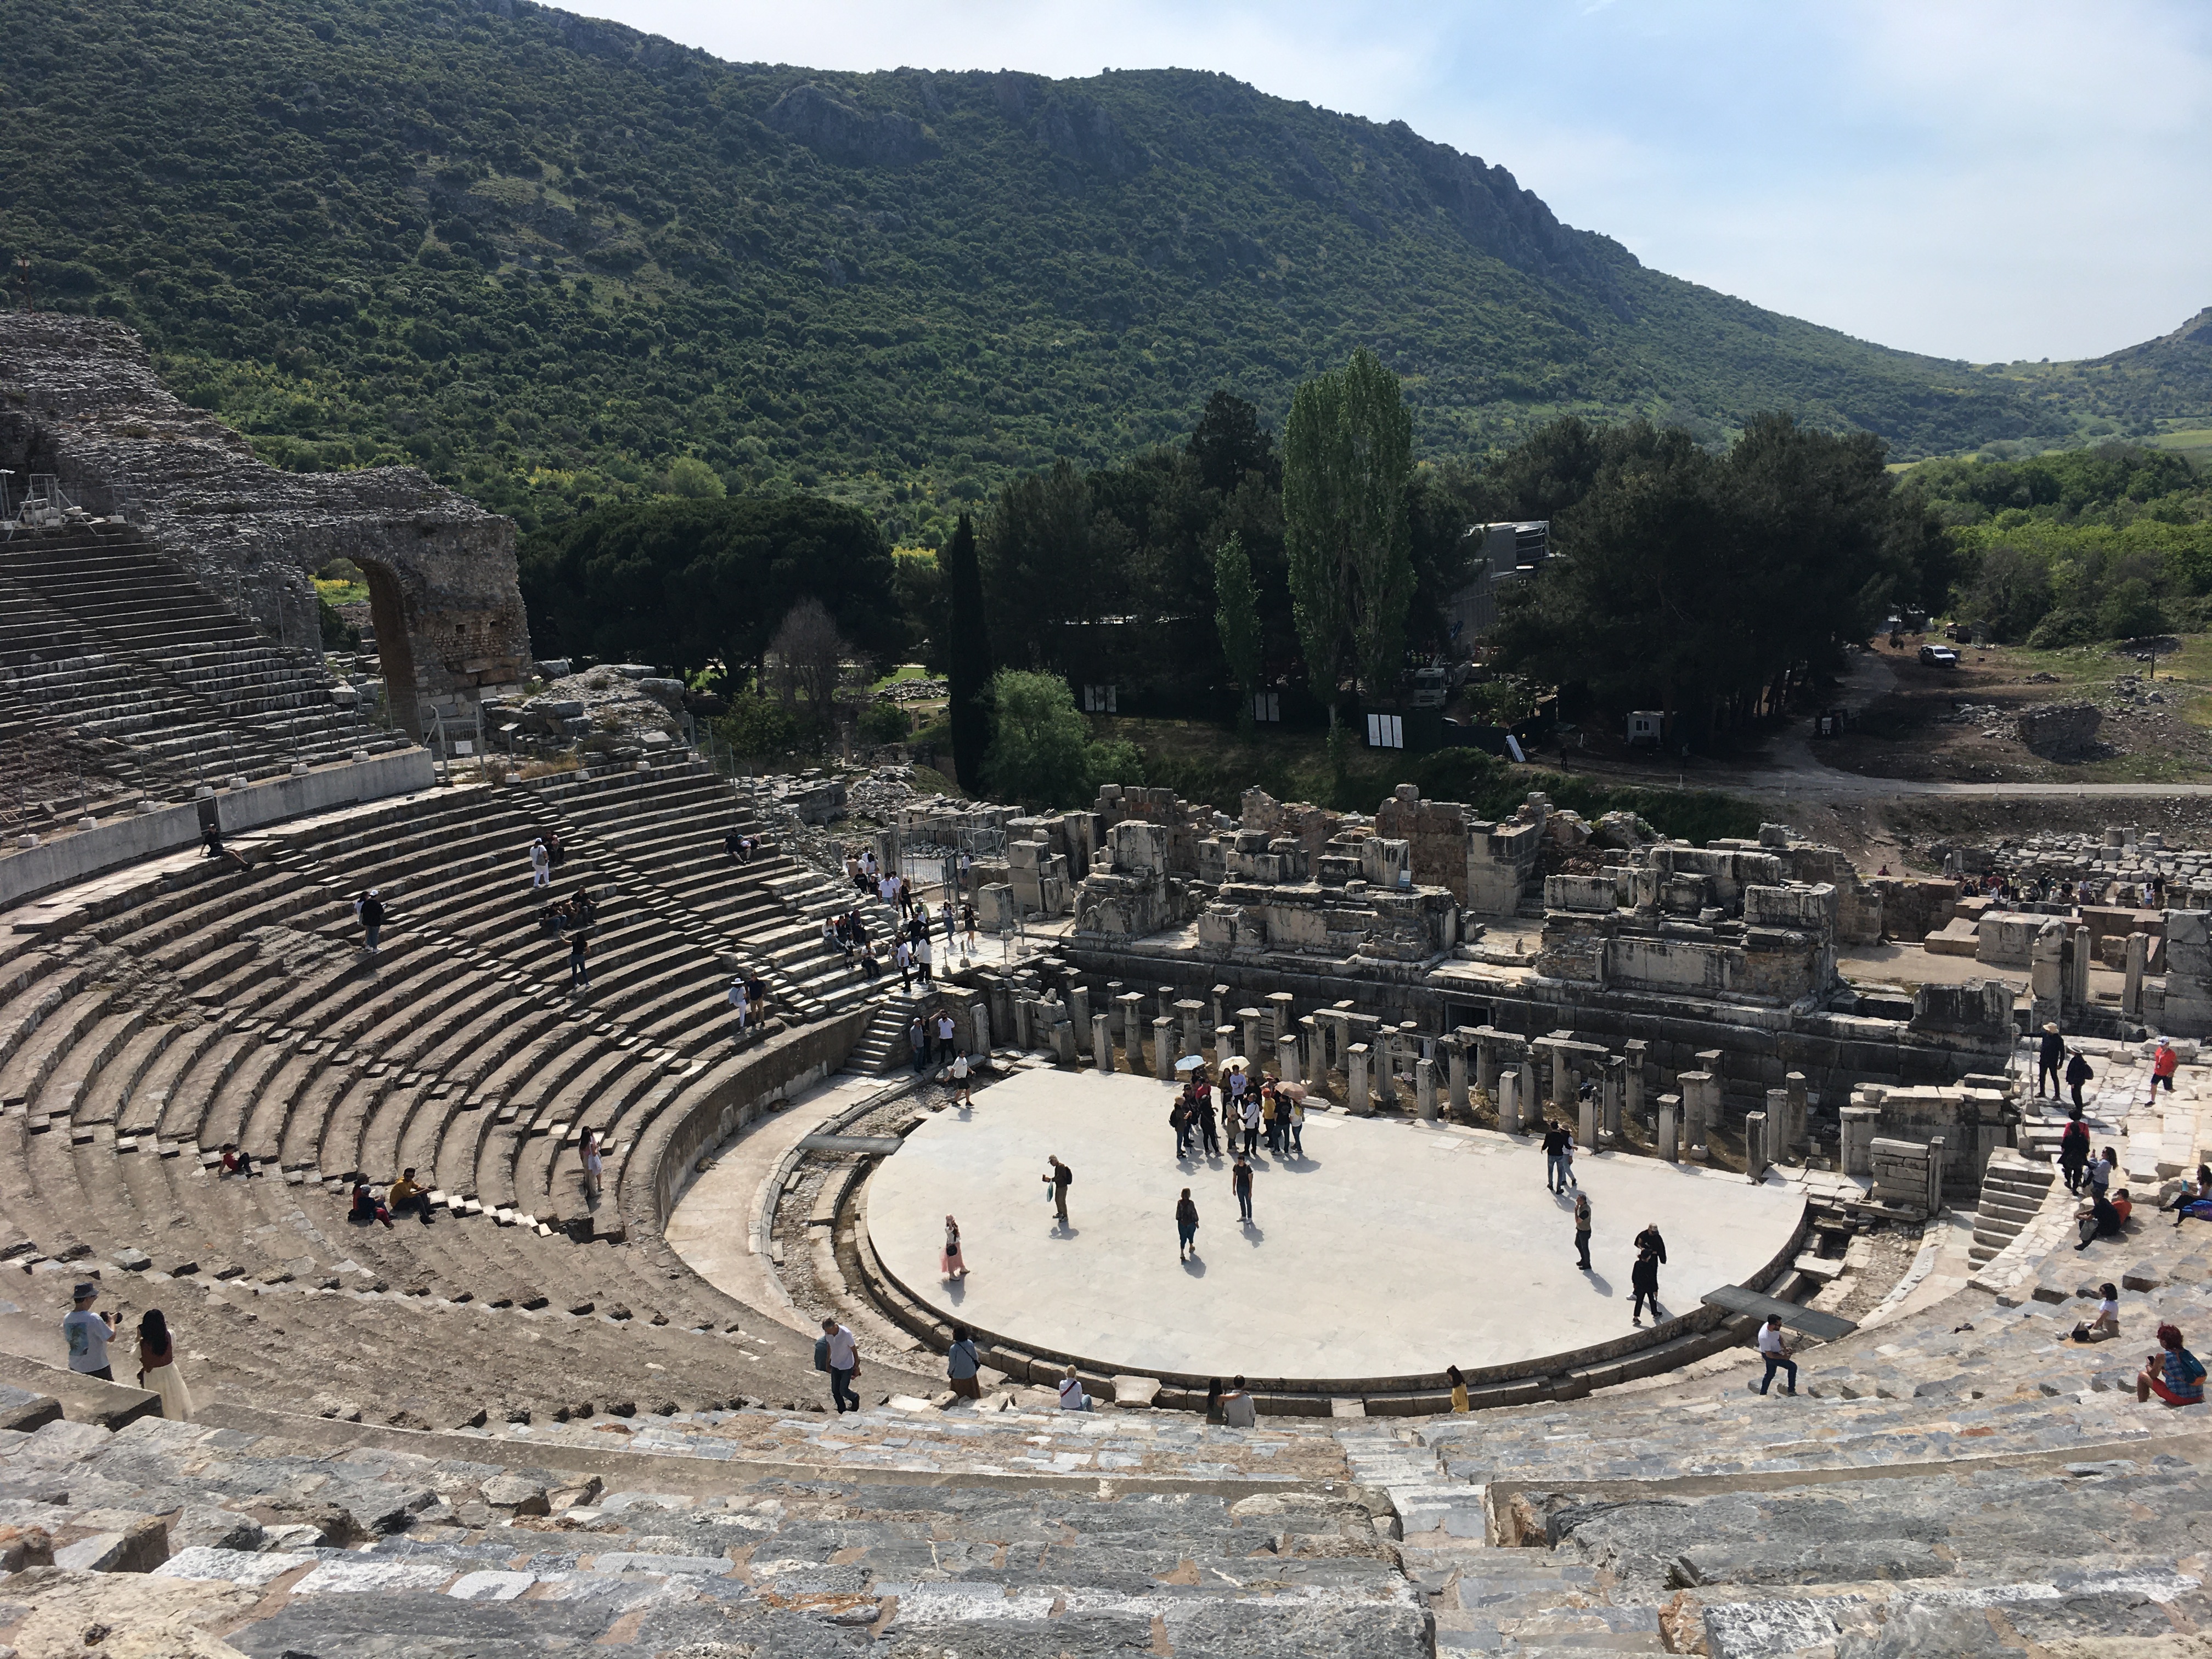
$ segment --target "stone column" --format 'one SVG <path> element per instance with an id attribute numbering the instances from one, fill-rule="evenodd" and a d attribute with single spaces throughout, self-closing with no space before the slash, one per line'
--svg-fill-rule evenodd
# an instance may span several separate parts
<path id="1" fill-rule="evenodd" d="M 1200 1023 L 1205 1004 L 1195 1000 L 1185 999 L 1177 1001 L 1174 1006 L 1182 1020 L 1184 1049 L 1187 1054 L 1200 1054 L 1203 1046 Z"/>
<path id="2" fill-rule="evenodd" d="M 2054 918 L 2042 925 L 2030 942 L 2031 1030 L 2039 1030 L 2045 1023 L 2063 1023 L 2065 992 L 2062 957 L 2066 930 L 2063 922 Z"/>
<path id="3" fill-rule="evenodd" d="M 1786 1142 L 1781 1150 L 1786 1153 L 1810 1152 L 1809 1105 L 1807 1079 L 1802 1073 L 1792 1071 L 1785 1074 L 1784 1085 L 1789 1108 L 1789 1125 Z"/>
<path id="4" fill-rule="evenodd" d="M 1077 1051 L 1074 1024 L 1065 1018 L 1056 1020 L 1050 1029 L 1050 1042 L 1056 1060 L 1061 1064 L 1072 1066 L 1075 1063 Z"/>
<path id="5" fill-rule="evenodd" d="M 1227 1000 L 1233 994 L 1232 987 L 1218 984 L 1212 988 L 1210 1006 L 1211 1023 L 1216 1028 L 1225 1023 L 1224 1007 Z"/>
<path id="6" fill-rule="evenodd" d="M 1369 1097 L 1368 1046 L 1362 1043 L 1352 1045 L 1346 1052 L 1347 1090 L 1347 1109 L 1353 1115 L 1364 1116 L 1372 1115 L 1373 1108 Z"/>
<path id="7" fill-rule="evenodd" d="M 1627 1117 L 1640 1123 L 1644 1121 L 1644 1069 L 1647 1062 L 1649 1045 L 1645 1039 L 1633 1039 L 1625 1044 L 1626 1062 L 1625 1066 L 1623 1111 Z"/>
<path id="8" fill-rule="evenodd" d="M 1419 1060 L 1414 1065 L 1416 1110 L 1420 1119 L 1425 1121 L 1435 1121 L 1438 1115 L 1435 1081 L 1435 1063 L 1430 1060 Z"/>
<path id="9" fill-rule="evenodd" d="M 1109 1075 L 1115 1071 L 1110 1016 L 1101 1013 L 1093 1016 L 1091 1020 L 1094 1062 L 1100 1075 Z"/>
<path id="10" fill-rule="evenodd" d="M 1237 1033 L 1235 1027 L 1225 1024 L 1216 1027 L 1212 1034 L 1212 1058 L 1217 1078 L 1226 1074 L 1228 1058 L 1237 1053 Z"/>
<path id="11" fill-rule="evenodd" d="M 1469 1117 L 1469 1104 L 1466 1044 L 1462 1037 L 1456 1037 L 1446 1043 L 1448 1107 L 1455 1121 L 1467 1121 Z"/>
<path id="12" fill-rule="evenodd" d="M 1089 1032 L 1091 1018 L 1091 994 L 1088 987 L 1075 983 L 1068 990 L 1068 1005 L 1070 1015 L 1079 1032 Z"/>
<path id="13" fill-rule="evenodd" d="M 2130 1017 L 2139 1017 L 2142 1006 L 2142 986 L 2147 963 L 2148 935 L 2136 931 L 2127 937 L 2124 963 L 2124 977 L 2121 1006 L 2123 1013 Z"/>
<path id="14" fill-rule="evenodd" d="M 1176 1023 L 1171 1018 L 1161 1017 L 1153 1020 L 1154 1074 L 1158 1080 L 1168 1083 L 1173 1079 L 1173 1064 L 1176 1057 L 1174 1032 Z"/>
<path id="15" fill-rule="evenodd" d="M 1499 1058 L 1495 1032 L 1487 1026 L 1475 1029 L 1474 1034 L 1476 1058 L 1474 1085 L 1477 1090 L 1495 1100 L 1498 1085 Z"/>
<path id="16" fill-rule="evenodd" d="M 1573 1072 L 1566 1051 L 1560 1044 L 1548 1044 L 1551 1066 L 1550 1097 L 1553 1104 L 1564 1110 L 1574 1099 Z"/>
<path id="17" fill-rule="evenodd" d="M 1505 1133 L 1518 1133 L 1520 1127 L 1518 1096 L 1519 1075 L 1514 1072 L 1505 1072 L 1498 1078 L 1493 1097 L 1498 1107 L 1499 1128 Z"/>
<path id="18" fill-rule="evenodd" d="M 1768 1116 L 1766 1113 L 1754 1111 L 1747 1115 L 1744 1134 L 1747 1173 L 1750 1179 L 1756 1182 L 1761 1179 L 1770 1163 L 1767 1150 L 1767 1133 Z"/>
<path id="19" fill-rule="evenodd" d="M 1535 1065 L 1533 1060 L 1524 1057 L 1519 1064 L 1516 1073 L 1517 1127 L 1525 1130 L 1540 1127 L 1543 1117 L 1542 1103 L 1537 1092 Z"/>
<path id="20" fill-rule="evenodd" d="M 1658 1154 L 1662 1159 L 1671 1162 L 1678 1161 L 1677 1128 L 1680 1103 L 1679 1095 L 1667 1094 L 1657 1097 L 1657 1124 L 1656 1140 Z"/>
<path id="21" fill-rule="evenodd" d="M 1114 1033 L 1126 1041 L 1127 1026 L 1123 1016 L 1122 1006 L 1127 988 L 1123 981 L 1110 979 L 1104 986 L 1102 1004 L 1112 1015 Z"/>
<path id="22" fill-rule="evenodd" d="M 1766 1106 L 1765 1115 L 1768 1135 L 1767 1156 L 1775 1162 L 1787 1162 L 1792 1151 L 1789 1142 L 1790 1119 L 1790 1106 L 1787 1090 L 1773 1089 L 1765 1092 Z"/>
<path id="23" fill-rule="evenodd" d="M 991 1051 L 991 1029 L 989 1011 L 987 1004 L 979 1001 L 973 1009 L 973 1026 L 975 1051 L 988 1055 Z"/>
<path id="24" fill-rule="evenodd" d="M 1267 1043 L 1263 1040 L 1262 1025 L 1266 1017 L 1261 1009 L 1248 1007 L 1237 1011 L 1237 1021 L 1241 1028 L 1243 1051 L 1257 1068 L 1261 1066 L 1267 1052 Z"/>
<path id="25" fill-rule="evenodd" d="M 1127 1053 L 1127 1068 L 1133 1074 L 1140 1074 L 1144 1068 L 1143 1047 L 1145 1026 L 1141 1011 L 1145 999 L 1141 994 L 1124 992 L 1116 1000 L 1120 1010 L 1121 1034 Z"/>
<path id="26" fill-rule="evenodd" d="M 1325 1081 L 1328 1073 L 1327 1031 L 1322 1021 L 1314 1014 L 1297 1018 L 1296 1030 L 1301 1043 L 1302 1066 L 1306 1079 L 1316 1084 Z"/>
<path id="27" fill-rule="evenodd" d="M 1598 1137 L 1600 1106 L 1595 1096 L 1583 1097 L 1578 1103 L 1577 1147 L 1581 1150 L 1595 1152 L 1600 1144 Z"/>
<path id="28" fill-rule="evenodd" d="M 1684 1107 L 1684 1138 L 1691 1159 L 1704 1161 L 1708 1136 L 1715 1125 L 1709 1121 L 1710 1091 L 1717 1085 L 1711 1073 L 1693 1071 L 1679 1073 L 1677 1079 Z"/>
<path id="29" fill-rule="evenodd" d="M 1293 995 L 1288 992 L 1278 992 L 1268 994 L 1264 1000 L 1267 1006 L 1269 1019 L 1269 1036 L 1271 1043 L 1279 1044 L 1285 1036 L 1291 1034 L 1296 1029 L 1292 1012 Z"/>
<path id="30" fill-rule="evenodd" d="M 1606 1064 L 1601 1087 L 1601 1134 L 1607 1144 L 1617 1144 L 1620 1137 L 1622 1122 L 1625 1060 L 1611 1057 Z"/>
<path id="31" fill-rule="evenodd" d="M 2074 952 L 2069 979 L 2069 998 L 2072 1007 L 2078 1012 L 2087 1009 L 2089 1002 L 2088 990 L 2091 955 L 2089 930 L 2084 926 L 2075 928 L 2072 934 Z"/>
<path id="32" fill-rule="evenodd" d="M 1872 1178 L 1872 1144 L 1878 1132 L 1881 1115 L 1879 1106 L 1854 1104 L 1841 1109 L 1841 1159 L 1843 1173 L 1849 1176 Z"/>
<path id="33" fill-rule="evenodd" d="M 1298 1040 L 1295 1036 L 1285 1035 L 1277 1041 L 1276 1048 L 1279 1080 L 1285 1083 L 1302 1082 L 1298 1051 Z"/>

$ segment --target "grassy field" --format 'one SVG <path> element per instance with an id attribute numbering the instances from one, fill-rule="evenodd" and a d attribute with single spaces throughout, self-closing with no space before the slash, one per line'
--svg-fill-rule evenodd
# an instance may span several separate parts
<path id="1" fill-rule="evenodd" d="M 2202 470 L 2212 471 L 2212 427 L 2200 427 L 2164 432 L 2144 441 L 2148 446 L 2180 453 Z"/>
<path id="2" fill-rule="evenodd" d="M 1422 755 L 1355 748 L 1340 777 L 1330 766 L 1324 734 L 1318 732 L 1275 732 L 1243 740 L 1233 729 L 1201 721 L 1102 717 L 1093 722 L 1100 738 L 1134 743 L 1143 754 L 1146 783 L 1172 788 L 1185 799 L 1235 814 L 1245 788 L 1256 786 L 1279 799 L 1311 801 L 1340 811 L 1371 814 L 1399 782 L 1415 783 L 1425 798 L 1462 802 L 1490 817 L 1508 817 L 1528 793 L 1538 792 L 1593 820 L 1609 810 L 1635 811 L 1662 832 L 1696 841 L 1757 834 L 1761 813 L 1749 803 L 1719 793 L 1608 787 L 1581 777 L 1503 763 L 1476 749 L 1450 749 Z"/>

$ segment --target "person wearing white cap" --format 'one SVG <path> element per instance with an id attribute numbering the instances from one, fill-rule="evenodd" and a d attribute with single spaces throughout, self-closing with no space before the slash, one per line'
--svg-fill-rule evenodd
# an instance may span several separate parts
<path id="1" fill-rule="evenodd" d="M 356 918 L 364 928 L 364 951 L 372 957 L 377 953 L 380 928 L 385 917 L 385 908 L 377 889 L 370 888 L 356 900 L 354 908 Z"/>
<path id="2" fill-rule="evenodd" d="M 91 1310 L 100 1288 L 94 1282 L 84 1281 L 74 1285 L 72 1311 L 64 1318 L 63 1328 L 68 1348 L 70 1370 L 111 1382 L 114 1381 L 107 1349 L 115 1328 L 112 1316 Z"/>
<path id="3" fill-rule="evenodd" d="M 726 994 L 727 1000 L 736 1013 L 738 1036 L 741 1040 L 745 1032 L 749 1009 L 749 989 L 744 976 L 742 973 L 733 978 Z"/>

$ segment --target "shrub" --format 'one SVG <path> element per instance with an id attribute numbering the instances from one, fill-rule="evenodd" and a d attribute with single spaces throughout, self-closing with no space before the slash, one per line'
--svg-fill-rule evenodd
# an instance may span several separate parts
<path id="1" fill-rule="evenodd" d="M 858 726 L 860 736 L 870 744 L 883 744 L 902 743 L 908 738 L 911 724 L 908 713 L 896 702 L 877 702 L 872 703 L 860 716 Z"/>
<path id="2" fill-rule="evenodd" d="M 780 703 L 749 692 L 732 696 L 729 711 L 715 725 L 716 732 L 737 754 L 751 757 L 779 753 L 794 746 L 799 731 L 794 715 Z"/>

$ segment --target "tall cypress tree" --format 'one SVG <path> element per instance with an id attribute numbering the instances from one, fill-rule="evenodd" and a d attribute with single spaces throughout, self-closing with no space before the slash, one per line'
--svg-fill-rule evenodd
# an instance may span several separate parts
<path id="1" fill-rule="evenodd" d="M 994 670 L 975 538 L 969 514 L 963 513 L 940 559 L 949 599 L 951 637 L 945 643 L 954 768 L 959 787 L 969 795 L 981 795 L 983 757 L 989 738 L 988 692 Z"/>

